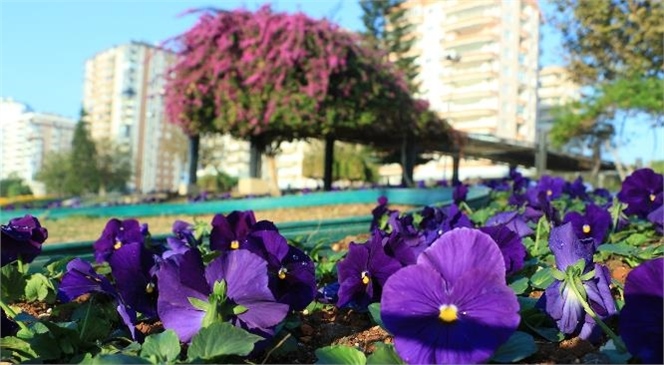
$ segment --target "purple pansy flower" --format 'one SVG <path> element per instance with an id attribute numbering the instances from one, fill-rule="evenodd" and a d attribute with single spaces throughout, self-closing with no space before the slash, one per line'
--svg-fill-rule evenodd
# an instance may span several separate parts
<path id="1" fill-rule="evenodd" d="M 594 251 L 594 246 L 590 243 L 584 243 L 576 237 L 571 224 L 567 223 L 561 226 L 553 228 L 550 235 L 549 246 L 554 255 L 558 274 L 555 281 L 548 287 L 538 302 L 538 307 L 543 308 L 556 322 L 560 331 L 566 334 L 572 334 L 578 331 L 581 339 L 595 340 L 600 333 L 595 322 L 584 310 L 580 300 L 574 292 L 572 285 L 583 295 L 585 294 L 585 299 L 598 316 L 603 320 L 617 312 L 610 289 L 610 275 L 607 268 L 597 264 L 592 265 L 592 258 Z"/>
<path id="2" fill-rule="evenodd" d="M 499 226 L 491 226 L 479 228 L 481 231 L 491 236 L 491 237 L 497 244 L 503 256 L 506 269 L 506 274 L 510 275 L 522 269 L 524 265 L 524 261 L 526 254 L 526 249 L 520 236 L 505 225 Z"/>
<path id="3" fill-rule="evenodd" d="M 651 212 L 663 204 L 663 191 L 664 179 L 662 174 L 655 173 L 651 168 L 644 168 L 635 171 L 623 181 L 621 191 L 617 194 L 618 200 L 629 205 L 624 212 L 629 215 L 634 214 L 644 218 Z"/>
<path id="4" fill-rule="evenodd" d="M 523 218 L 519 215 L 517 211 L 508 211 L 495 214 L 495 215 L 487 220 L 485 224 L 487 226 L 493 226 L 504 225 L 516 233 L 521 237 L 525 237 L 530 235 L 534 233 L 534 232 L 528 225 Z"/>
<path id="5" fill-rule="evenodd" d="M 144 244 L 144 236 L 142 227 L 136 219 L 131 219 L 121 220 L 113 218 L 107 222 L 101 236 L 94 244 L 95 256 L 96 262 L 100 263 L 108 260 L 111 255 L 123 245 L 133 243 Z"/>
<path id="6" fill-rule="evenodd" d="M 538 196 L 539 192 L 543 192 L 546 199 L 550 201 L 558 198 L 562 195 L 565 184 L 565 180 L 561 178 L 544 175 L 539 180 L 534 190 L 537 192 L 534 196 Z"/>
<path id="7" fill-rule="evenodd" d="M 469 189 L 467 185 L 460 183 L 454 187 L 453 194 L 453 201 L 455 204 L 459 204 L 461 202 L 466 200 Z"/>
<path id="8" fill-rule="evenodd" d="M 155 317 L 157 314 L 156 306 L 157 302 L 157 294 L 156 279 L 152 273 L 155 266 L 155 260 L 153 255 L 139 243 L 136 242 L 124 245 L 110 256 L 109 262 L 117 289 L 125 303 L 137 311 L 149 317 Z"/>
<path id="9" fill-rule="evenodd" d="M 25 263 L 31 262 L 41 253 L 42 245 L 48 236 L 47 229 L 41 226 L 37 218 L 30 215 L 25 215 L 24 217 L 11 219 L 8 224 L 0 226 L 1 234 L 1 266 L 4 266 L 20 258 Z"/>
<path id="10" fill-rule="evenodd" d="M 373 218 L 370 227 L 370 231 L 372 231 L 376 228 L 380 228 L 379 226 L 381 222 L 382 217 L 387 214 L 390 214 L 395 211 L 389 210 L 388 205 L 388 199 L 384 196 L 380 196 L 377 201 L 377 206 L 372 210 L 372 214 Z"/>
<path id="11" fill-rule="evenodd" d="M 637 357 L 644 363 L 663 364 L 663 345 L 664 339 L 663 330 L 664 282 L 663 258 L 657 258 L 642 263 L 628 274 L 624 288 L 624 296 L 625 304 L 620 313 L 619 329 L 621 337 L 631 354 Z"/>
<path id="12" fill-rule="evenodd" d="M 177 238 L 185 242 L 189 245 L 193 247 L 197 246 L 198 242 L 194 235 L 194 226 L 186 221 L 176 220 L 172 227 L 172 231 Z"/>
<path id="13" fill-rule="evenodd" d="M 265 333 L 284 319 L 288 310 L 288 305 L 276 302 L 268 286 L 267 264 L 265 260 L 247 250 L 235 250 L 227 251 L 204 267 L 200 254 L 197 249 L 191 249 L 183 254 L 173 256 L 163 262 L 157 273 L 159 287 L 158 312 L 165 328 L 174 330 L 182 342 L 189 342 L 203 325 L 204 319 L 229 321 L 237 326 L 250 330 Z"/>
<path id="14" fill-rule="evenodd" d="M 359 307 L 363 308 L 374 302 L 378 301 L 382 292 L 382 288 L 387 278 L 403 266 L 398 261 L 385 253 L 380 235 L 373 235 L 370 240 L 363 244 L 351 243 L 347 255 L 337 264 L 338 280 L 340 284 L 337 306 L 342 307 L 353 300 Z"/>
<path id="15" fill-rule="evenodd" d="M 316 292 L 315 270 L 313 262 L 310 257 L 296 247 L 289 245 L 284 237 L 276 231 L 268 230 L 263 230 L 249 234 L 249 250 L 264 258 L 268 262 L 269 287 L 278 302 L 288 304 L 291 310 L 303 310 L 314 299 Z"/>
<path id="16" fill-rule="evenodd" d="M 234 211 L 227 216 L 220 214 L 215 215 L 212 221 L 212 229 L 210 235 L 210 247 L 212 250 L 225 251 L 238 249 L 246 245 L 247 236 L 254 230 L 277 230 L 271 222 L 263 221 L 257 223 L 253 211 L 248 211 Z"/>
<path id="17" fill-rule="evenodd" d="M 568 182 L 565 182 L 563 192 L 567 194 L 572 198 L 576 198 L 584 200 L 588 199 L 588 195 L 586 191 L 586 187 L 581 176 L 578 176 L 572 183 Z"/>
<path id="18" fill-rule="evenodd" d="M 497 245 L 489 236 L 475 229 L 459 228 L 446 233 L 419 256 L 417 264 L 405 267 L 390 277 L 385 285 L 381 301 L 381 317 L 387 329 L 394 334 L 395 349 L 404 361 L 411 364 L 476 363 L 487 361 L 495 350 L 511 336 L 518 326 L 520 320 L 518 303 L 515 293 L 505 284 L 505 268 L 503 258 Z"/>
<path id="19" fill-rule="evenodd" d="M 593 204 L 587 205 L 585 215 L 578 212 L 568 212 L 563 219 L 563 224 L 566 223 L 571 222 L 572 226 L 577 237 L 582 240 L 592 239 L 595 248 L 604 242 L 608 234 L 611 223 L 611 214 L 606 210 Z"/>
<path id="20" fill-rule="evenodd" d="M 472 228 L 473 225 L 467 215 L 460 210 L 456 204 L 452 204 L 444 208 L 434 207 L 425 207 L 422 212 L 423 217 L 420 225 L 424 230 L 423 235 L 426 246 L 428 246 L 439 237 L 443 234 L 455 228 L 459 228 L 463 227 Z"/>
<path id="21" fill-rule="evenodd" d="M 647 217 L 650 222 L 654 224 L 655 228 L 656 231 L 660 234 L 664 234 L 664 205 L 663 205 L 651 212 Z"/>
<path id="22" fill-rule="evenodd" d="M 97 273 L 89 262 L 76 258 L 67 263 L 66 272 L 63 276 L 60 283 L 57 296 L 60 301 L 65 302 L 69 302 L 84 294 L 93 293 L 99 293 L 107 295 L 117 300 L 118 304 L 117 311 L 124 323 L 128 328 L 131 334 L 132 338 L 136 339 L 136 330 L 135 326 L 136 320 L 136 314 L 134 310 L 126 305 L 117 291 L 106 277 Z"/>

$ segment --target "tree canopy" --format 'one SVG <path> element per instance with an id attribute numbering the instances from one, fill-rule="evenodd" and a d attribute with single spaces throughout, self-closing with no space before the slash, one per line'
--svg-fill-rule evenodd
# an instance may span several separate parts
<path id="1" fill-rule="evenodd" d="M 370 139 L 393 135 L 401 131 L 418 129 L 420 108 L 410 95 L 408 86 L 403 76 L 389 63 L 383 60 L 383 54 L 363 46 L 359 37 L 325 20 L 314 20 L 301 13 L 291 14 L 273 12 L 267 5 L 254 12 L 246 10 L 205 10 L 195 26 L 170 42 L 180 56 L 171 73 L 166 90 L 166 109 L 171 121 L 179 124 L 191 135 L 207 132 L 229 133 L 236 137 L 246 139 L 261 137 L 267 142 L 330 135 L 355 137 L 364 134 Z"/>
<path id="2" fill-rule="evenodd" d="M 664 5 L 658 0 L 551 0 L 558 11 L 552 21 L 562 32 L 564 46 L 569 53 L 569 66 L 573 79 L 583 85 L 592 85 L 598 82 L 605 82 L 624 77 L 654 77 L 661 78 L 664 74 L 663 62 L 664 58 L 664 44 L 662 40 L 664 33 Z"/>

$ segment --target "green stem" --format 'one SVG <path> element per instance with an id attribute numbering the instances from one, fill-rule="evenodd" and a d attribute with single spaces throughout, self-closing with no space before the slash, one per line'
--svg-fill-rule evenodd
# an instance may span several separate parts
<path id="1" fill-rule="evenodd" d="M 25 274 L 24 269 L 23 261 L 22 259 L 22 255 L 19 254 L 18 257 L 17 262 L 18 270 L 21 274 Z"/>
<path id="2" fill-rule="evenodd" d="M 461 209 L 466 211 L 468 215 L 473 213 L 472 207 L 471 209 L 470 207 L 465 201 L 461 201 L 459 205 Z"/>
<path id="3" fill-rule="evenodd" d="M 0 306 L 5 312 L 8 316 L 10 318 L 14 320 L 17 315 L 17 313 L 9 306 L 1 300 L 0 301 Z M 30 331 L 29 330 L 29 329 L 26 325 L 26 324 L 21 321 L 15 321 L 19 326 L 21 329 Z"/>
<path id="4" fill-rule="evenodd" d="M 94 298 L 94 294 L 93 296 L 91 296 L 83 323 L 81 327 L 81 331 L 79 333 L 79 339 L 82 339 L 87 326 L 88 321 Z"/>
<path id="5" fill-rule="evenodd" d="M 537 253 L 538 251 L 539 244 L 541 232 L 542 219 L 539 219 L 538 222 L 536 230 L 536 238 L 534 248 L 534 253 Z"/>
<path id="6" fill-rule="evenodd" d="M 572 290 L 574 294 L 580 302 L 586 313 L 592 317 L 593 319 L 611 339 L 612 339 L 617 350 L 623 353 L 629 353 L 625 345 L 618 335 L 609 327 L 605 324 L 593 310 L 589 305 L 584 297 L 582 297 L 575 285 L 573 283 L 567 284 Z"/>

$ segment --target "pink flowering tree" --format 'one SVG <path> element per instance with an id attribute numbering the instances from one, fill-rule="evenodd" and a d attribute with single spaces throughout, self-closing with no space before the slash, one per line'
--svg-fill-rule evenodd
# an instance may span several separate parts
<path id="1" fill-rule="evenodd" d="M 231 11 L 205 10 L 192 28 L 170 42 L 179 57 L 171 72 L 166 90 L 166 109 L 171 121 L 180 125 L 195 141 L 201 133 L 227 133 L 252 142 L 252 151 L 259 153 L 282 141 L 304 138 L 324 138 L 329 142 L 339 139 L 378 138 L 417 128 L 418 121 L 416 104 L 409 94 L 406 82 L 375 50 L 364 48 L 359 37 L 325 20 L 314 20 L 301 13 L 291 14 L 273 12 L 267 5 L 254 12 L 240 9 Z M 252 175 L 256 176 L 258 169 L 254 166 Z"/>

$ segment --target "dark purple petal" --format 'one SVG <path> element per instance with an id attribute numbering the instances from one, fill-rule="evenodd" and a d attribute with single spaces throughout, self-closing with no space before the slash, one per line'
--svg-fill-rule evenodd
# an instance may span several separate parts
<path id="1" fill-rule="evenodd" d="M 488 219 L 485 224 L 487 226 L 506 225 L 510 229 L 517 233 L 521 237 L 525 237 L 530 235 L 535 232 L 530 228 L 522 217 L 520 217 L 517 211 L 500 212 Z"/>
<path id="2" fill-rule="evenodd" d="M 374 290 L 379 290 L 375 295 L 379 297 L 380 291 L 385 282 L 395 271 L 399 270 L 402 266 L 400 262 L 386 254 L 382 244 L 382 240 L 380 236 L 376 236 L 374 235 L 366 244 L 369 250 L 368 267 L 369 273 L 374 286 Z"/>
<path id="3" fill-rule="evenodd" d="M 664 178 L 662 174 L 655 173 L 651 168 L 644 168 L 635 171 L 623 181 L 621 191 L 617 194 L 618 200 L 629 205 L 624 212 L 629 215 L 634 214 L 644 218 L 651 212 L 662 205 L 662 192 L 664 188 Z"/>
<path id="4" fill-rule="evenodd" d="M 157 307 L 159 318 L 163 321 L 164 328 L 175 330 L 181 342 L 189 342 L 194 335 L 200 330 L 205 312 L 193 306 L 188 298 L 195 298 L 207 302 L 211 291 L 205 279 L 204 268 L 199 252 L 195 249 L 191 249 L 183 254 L 173 256 L 163 261 L 157 273 L 159 293 Z"/>
<path id="5" fill-rule="evenodd" d="M 523 267 L 526 254 L 526 249 L 522 242 L 522 240 L 517 233 L 508 228 L 508 227 L 504 225 L 502 226 L 483 227 L 479 229 L 485 233 L 489 234 L 499 247 L 504 259 L 506 270 L 506 274 L 510 275 L 522 269 Z"/>
<path id="6" fill-rule="evenodd" d="M 490 236 L 476 229 L 458 228 L 444 234 L 418 257 L 417 265 L 429 266 L 440 273 L 445 278 L 455 278 L 472 269 L 482 267 L 486 272 L 505 277 L 505 265 L 503 257 L 498 246 Z"/>
<path id="7" fill-rule="evenodd" d="M 138 243 L 136 242 L 143 244 L 144 238 L 141 227 L 138 221 L 134 219 L 120 220 L 115 218 L 108 221 L 104 229 L 100 238 L 93 245 L 95 252 L 95 258 L 97 262 L 107 261 L 110 256 L 115 250 L 120 248 L 123 244 Z"/>
<path id="8" fill-rule="evenodd" d="M 540 179 L 536 187 L 538 192 L 543 192 L 547 200 L 553 200 L 559 198 L 562 194 L 565 184 L 565 180 L 561 178 L 557 177 L 552 177 L 547 175 L 543 175 Z"/>
<path id="9" fill-rule="evenodd" d="M 644 363 L 663 364 L 663 345 L 664 341 L 663 328 L 664 319 L 662 309 L 664 305 L 664 272 L 663 268 L 664 258 L 656 258 L 642 263 L 629 273 L 625 282 L 624 293 L 625 304 L 620 313 L 619 329 L 620 334 L 631 354 L 637 357 Z"/>
<path id="10" fill-rule="evenodd" d="M 123 304 L 118 304 L 116 309 L 121 318 L 123 322 L 128 328 L 130 332 L 132 339 L 136 339 L 136 327 L 135 327 L 137 320 L 136 312 L 133 309 L 129 308 Z"/>
<path id="11" fill-rule="evenodd" d="M 614 299 L 610 289 L 611 277 L 607 268 L 596 263 L 594 266 L 595 273 L 595 277 L 591 280 L 583 282 L 584 287 L 586 291 L 588 303 L 597 315 L 603 320 L 617 313 Z M 593 342 L 598 342 L 601 338 L 602 331 L 591 316 L 586 313 L 583 325 L 579 334 L 580 338 Z"/>
<path id="12" fill-rule="evenodd" d="M 563 223 L 571 222 L 572 226 L 577 237 L 582 240 L 587 239 L 592 239 L 595 248 L 604 242 L 611 225 L 611 215 L 607 210 L 593 204 L 587 205 L 585 215 L 577 212 L 570 212 L 566 214 Z"/>
<path id="13" fill-rule="evenodd" d="M 270 287 L 278 302 L 288 304 L 291 310 L 302 310 L 313 301 L 317 291 L 316 284 L 314 264 L 310 257 L 296 247 L 290 246 L 287 254 L 281 262 L 281 267 L 275 272 L 270 272 Z"/>
<path id="14" fill-rule="evenodd" d="M 339 261 L 337 265 L 339 287 L 337 306 L 341 307 L 353 300 L 357 296 L 366 295 L 366 285 L 362 283 L 362 272 L 368 272 L 369 251 L 368 247 L 364 244 L 351 243 L 345 258 Z"/>
<path id="15" fill-rule="evenodd" d="M 210 248 L 214 250 L 223 251 L 227 251 L 232 249 L 236 249 L 243 246 L 252 228 L 256 223 L 255 217 L 253 211 L 234 211 L 227 216 L 220 214 L 215 215 L 212 222 L 212 230 L 210 236 Z M 263 227 L 264 230 L 269 227 Z"/>
<path id="16" fill-rule="evenodd" d="M 555 227 L 551 231 L 549 241 L 549 247 L 554 255 L 557 269 L 564 272 L 568 266 L 575 264 L 579 259 L 583 259 L 587 265 L 591 262 L 594 252 L 594 248 L 592 243 L 585 243 L 578 239 L 570 222 L 557 227 Z"/>
<path id="17" fill-rule="evenodd" d="M 225 253 L 211 262 L 206 269 L 205 276 L 209 286 L 213 287 L 214 283 L 223 280 L 227 282 L 227 297 L 236 304 L 246 307 L 247 311 L 237 316 L 238 320 L 249 328 L 261 328 L 266 329 L 280 323 L 286 315 L 288 310 L 288 305 L 276 302 L 273 295 L 268 287 L 267 262 L 261 257 L 246 250 L 233 250 Z"/>
<path id="18" fill-rule="evenodd" d="M 453 194 L 453 200 L 455 204 L 459 204 L 461 201 L 465 201 L 467 196 L 468 190 L 468 186 L 462 183 L 454 187 Z"/>
<path id="19" fill-rule="evenodd" d="M 544 309 L 555 322 L 560 331 L 567 334 L 575 333 L 581 325 L 581 321 L 584 317 L 584 310 L 579 300 L 570 288 L 562 282 L 556 280 L 546 289 L 544 294 L 540 299 L 539 303 L 544 305 Z"/>
<path id="20" fill-rule="evenodd" d="M 660 234 L 664 234 L 664 205 L 663 205 L 658 208 L 654 210 L 649 214 L 648 214 L 647 218 L 650 222 L 654 224 L 656 231 Z"/>
<path id="21" fill-rule="evenodd" d="M 109 262 L 115 282 L 117 288 L 125 304 L 129 305 L 135 310 L 149 317 L 153 317 L 157 315 L 156 307 L 157 301 L 157 292 L 155 280 L 150 273 L 155 263 L 151 253 L 147 252 L 141 243 L 130 243 L 123 246 L 119 249 L 109 258 Z"/>
<path id="22" fill-rule="evenodd" d="M 117 299 L 118 294 L 107 278 L 96 273 L 90 263 L 79 258 L 75 258 L 68 263 L 66 268 L 66 272 L 63 276 L 58 291 L 58 298 L 65 303 L 73 300 L 84 294 L 91 293 L 105 293 Z"/>
<path id="23" fill-rule="evenodd" d="M 1 238 L 0 242 L 1 246 L 1 267 L 20 258 L 25 263 L 31 262 L 41 253 L 42 245 L 48 236 L 47 228 L 42 227 L 38 219 L 30 215 L 25 215 L 24 217 L 11 219 L 8 224 L 0 226 L 1 234 Z"/>

